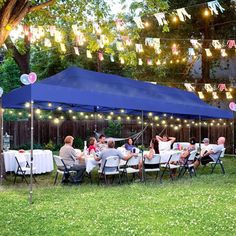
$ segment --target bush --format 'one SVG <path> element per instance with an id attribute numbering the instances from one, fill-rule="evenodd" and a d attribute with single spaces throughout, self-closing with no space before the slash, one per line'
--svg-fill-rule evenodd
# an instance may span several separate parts
<path id="1" fill-rule="evenodd" d="M 82 138 L 78 137 L 75 137 L 74 140 L 74 147 L 78 149 L 83 150 L 84 146 L 84 142 L 83 142 Z"/>
<path id="2" fill-rule="evenodd" d="M 48 140 L 50 141 L 44 146 L 44 149 L 46 149 L 54 151 L 56 145 L 54 144 L 52 140 Z"/>

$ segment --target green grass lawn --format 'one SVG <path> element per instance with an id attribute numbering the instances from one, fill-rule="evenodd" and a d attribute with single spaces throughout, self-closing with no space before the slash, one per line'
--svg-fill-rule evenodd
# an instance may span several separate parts
<path id="1" fill-rule="evenodd" d="M 165 179 L 162 184 L 150 179 L 147 184 L 137 183 L 108 186 L 86 183 L 79 186 L 53 186 L 54 173 L 46 175 L 37 176 L 38 184 L 34 185 L 33 199 L 34 203 L 30 206 L 28 202 L 28 186 L 19 181 L 16 185 L 12 185 L 12 176 L 7 175 L 7 180 L 0 189 L 0 235 L 236 235 L 236 158 L 226 156 L 224 160 L 226 171 L 225 177 L 217 168 L 216 173 L 211 175 L 209 168 L 199 169 L 198 176 L 191 179 L 187 176 L 173 182 Z"/>

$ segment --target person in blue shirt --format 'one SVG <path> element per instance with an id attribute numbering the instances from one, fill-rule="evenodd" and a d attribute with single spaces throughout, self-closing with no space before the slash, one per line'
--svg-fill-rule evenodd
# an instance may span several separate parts
<path id="1" fill-rule="evenodd" d="M 124 148 L 128 151 L 129 151 L 133 152 L 131 151 L 136 147 L 133 145 L 133 141 L 132 138 L 129 138 L 127 141 L 127 142 L 124 147 L 126 147 Z"/>

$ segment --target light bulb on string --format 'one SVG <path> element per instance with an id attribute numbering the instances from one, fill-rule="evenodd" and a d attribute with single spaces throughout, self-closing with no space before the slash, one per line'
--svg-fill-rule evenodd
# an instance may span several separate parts
<path id="1" fill-rule="evenodd" d="M 203 13 L 204 18 L 205 17 L 209 17 L 210 16 L 210 12 L 209 9 L 206 8 Z"/>

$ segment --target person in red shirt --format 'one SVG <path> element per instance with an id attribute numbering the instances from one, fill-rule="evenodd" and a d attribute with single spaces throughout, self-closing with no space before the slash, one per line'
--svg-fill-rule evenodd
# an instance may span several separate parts
<path id="1" fill-rule="evenodd" d="M 91 154 L 95 154 L 97 150 L 96 147 L 96 141 L 95 137 L 90 137 L 89 141 L 88 154 L 90 155 Z"/>

